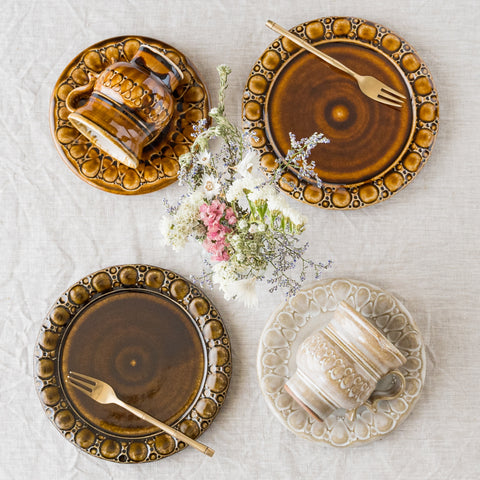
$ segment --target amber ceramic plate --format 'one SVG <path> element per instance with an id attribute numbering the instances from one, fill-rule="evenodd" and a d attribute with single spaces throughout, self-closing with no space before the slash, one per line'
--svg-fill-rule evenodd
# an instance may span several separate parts
<path id="1" fill-rule="evenodd" d="M 268 173 L 274 171 L 290 149 L 289 132 L 294 133 L 299 140 L 316 132 L 323 132 L 331 143 L 318 145 L 312 152 L 310 159 L 314 162 L 316 172 L 324 182 L 321 189 L 291 169 L 285 172 L 279 182 L 281 188 L 295 198 L 310 204 L 329 209 L 354 209 L 377 203 L 389 197 L 407 185 L 416 175 L 428 158 L 438 130 L 438 99 L 429 70 L 412 48 L 401 38 L 381 25 L 355 18 L 328 17 L 301 24 L 291 29 L 291 31 L 360 74 L 373 76 L 405 95 L 408 99 L 402 108 L 396 109 L 372 100 L 361 92 L 355 80 L 283 37 L 278 38 L 265 51 L 255 64 L 247 81 L 243 99 L 243 127 L 252 134 L 252 143 L 261 155 L 261 163 Z"/>
<path id="2" fill-rule="evenodd" d="M 54 142 L 62 158 L 74 173 L 86 182 L 98 188 L 111 193 L 131 195 L 149 193 L 164 187 L 175 181 L 179 170 L 178 157 L 187 152 L 192 142 L 193 125 L 207 116 L 209 106 L 207 90 L 191 63 L 180 51 L 160 41 L 140 36 L 127 36 L 104 40 L 84 50 L 69 63 L 58 79 L 51 98 L 50 125 Z M 65 105 L 66 97 L 72 89 L 88 83 L 88 73 L 97 74 L 113 63 L 124 60 L 129 61 L 134 55 L 142 43 L 158 48 L 177 64 L 184 74 L 184 78 L 173 94 L 176 101 L 176 106 L 173 117 L 164 132 L 144 149 L 139 167 L 135 170 L 113 160 L 93 145 L 72 126 L 68 119 L 69 112 Z"/>
<path id="3" fill-rule="evenodd" d="M 185 444 L 115 405 L 100 405 L 65 382 L 69 370 L 83 373 L 110 383 L 121 399 L 196 439 L 209 427 L 225 399 L 231 376 L 230 341 L 224 325 L 216 309 L 200 290 L 177 274 L 161 268 L 144 265 L 122 265 L 104 269 L 82 279 L 61 295 L 51 309 L 42 326 L 35 349 L 35 381 L 41 402 L 47 415 L 64 437 L 84 451 L 99 458 L 126 463 L 153 461 L 175 453 L 184 448 Z"/>

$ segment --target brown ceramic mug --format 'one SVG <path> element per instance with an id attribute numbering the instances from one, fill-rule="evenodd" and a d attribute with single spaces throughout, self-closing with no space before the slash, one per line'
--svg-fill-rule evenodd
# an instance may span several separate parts
<path id="1" fill-rule="evenodd" d="M 375 411 L 377 401 L 395 399 L 403 393 L 406 383 L 403 374 L 397 369 L 407 361 L 404 355 L 377 329 L 360 314 L 343 301 L 338 305 L 333 318 L 327 326 L 308 337 L 301 345 L 296 355 L 297 370 L 285 385 L 285 390 L 312 416 L 321 421 L 338 409 L 345 409 L 350 418 L 355 418 L 357 409 L 363 405 Z M 376 388 L 382 378 L 390 374 L 393 380 L 390 386 L 384 390 Z"/>
<path id="2" fill-rule="evenodd" d="M 141 45 L 133 58 L 128 62 L 117 62 L 109 66 L 96 78 L 91 75 L 89 84 L 72 90 L 66 100 L 66 105 L 70 112 L 69 121 L 94 144 L 116 160 L 132 168 L 137 168 L 144 147 L 155 139 L 168 124 L 173 114 L 175 103 L 172 93 L 183 78 L 183 74 L 179 67 L 160 51 L 147 45 Z M 80 105 L 79 99 L 87 97 L 85 104 Z"/>

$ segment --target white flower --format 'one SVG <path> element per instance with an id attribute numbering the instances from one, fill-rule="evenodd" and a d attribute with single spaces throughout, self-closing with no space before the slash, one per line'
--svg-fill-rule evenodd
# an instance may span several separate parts
<path id="1" fill-rule="evenodd" d="M 253 307 L 258 305 L 258 298 L 256 290 L 256 278 L 256 277 L 239 280 L 223 285 L 224 296 L 226 300 L 231 300 L 229 299 L 235 298 L 243 302 L 246 307 Z"/>
<path id="2" fill-rule="evenodd" d="M 248 232 L 252 234 L 256 233 L 258 230 L 258 226 L 254 223 L 250 225 Z"/>
<path id="3" fill-rule="evenodd" d="M 213 271 L 212 280 L 214 283 L 218 284 L 223 291 L 223 286 L 229 283 L 236 281 L 237 276 L 234 265 L 228 261 L 223 261 L 213 265 L 212 270 Z"/>
<path id="4" fill-rule="evenodd" d="M 164 244 L 170 245 L 175 251 L 181 250 L 185 245 L 189 236 L 193 233 L 193 229 L 198 225 L 199 211 L 199 207 L 204 201 L 202 192 L 196 191 L 182 201 L 176 213 L 171 216 L 163 216 L 160 222 L 160 230 L 164 238 Z"/>
<path id="5" fill-rule="evenodd" d="M 292 223 L 298 227 L 305 225 L 307 221 L 307 218 L 296 210 L 290 207 L 284 198 L 277 193 L 271 196 L 267 199 L 268 204 L 268 208 L 273 212 L 278 212 L 285 217 L 289 219 Z"/>
<path id="6" fill-rule="evenodd" d="M 238 228 L 242 230 L 247 228 L 248 224 L 247 220 L 242 218 L 238 223 Z"/>
<path id="7" fill-rule="evenodd" d="M 219 108 L 215 107 L 211 109 L 209 113 L 209 114 L 213 116 L 218 114 L 218 109 Z"/>
<path id="8" fill-rule="evenodd" d="M 226 198 L 228 202 L 232 202 L 238 199 L 245 196 L 244 190 L 254 191 L 261 183 L 261 179 L 251 176 L 246 177 L 236 178 L 226 193 Z"/>
<path id="9" fill-rule="evenodd" d="M 266 230 L 266 225 L 264 223 L 260 223 L 259 225 L 258 223 L 258 231 L 263 232 Z"/>
<path id="10" fill-rule="evenodd" d="M 204 203 L 203 193 L 199 190 L 195 190 L 188 196 L 186 202 L 184 202 L 188 204 L 193 208 L 198 208 L 201 203 Z"/>
<path id="11" fill-rule="evenodd" d="M 266 200 L 267 202 L 274 197 L 278 195 L 276 188 L 269 184 L 267 184 L 258 189 L 253 190 L 248 196 L 250 200 L 254 202 L 262 200 Z"/>
<path id="12" fill-rule="evenodd" d="M 216 177 L 212 175 L 206 175 L 203 180 L 202 185 L 202 189 L 203 193 L 207 199 L 211 199 L 220 193 L 221 187 Z"/>
<path id="13" fill-rule="evenodd" d="M 163 237 L 163 244 L 168 244 L 168 238 L 173 225 L 173 222 L 171 217 L 167 216 L 163 216 L 160 221 L 160 231 Z"/>
<path id="14" fill-rule="evenodd" d="M 273 195 L 271 195 L 267 200 L 269 209 L 273 211 L 277 211 L 282 212 L 288 209 L 289 207 L 283 196 L 281 196 L 277 194 Z"/>
<path id="15" fill-rule="evenodd" d="M 253 151 L 249 151 L 237 165 L 235 170 L 243 177 L 247 177 L 252 175 L 253 171 L 257 168 L 259 164 L 259 160 L 258 153 Z"/>
<path id="16" fill-rule="evenodd" d="M 241 243 L 241 239 L 239 235 L 237 234 L 231 234 L 229 237 L 229 242 L 235 250 L 235 247 Z"/>
<path id="17" fill-rule="evenodd" d="M 163 241 L 164 244 L 169 245 L 176 251 L 180 250 L 184 247 L 190 233 L 190 229 L 185 229 L 183 225 L 175 222 L 173 218 L 163 216 L 160 222 L 160 230 L 164 238 Z"/>
<path id="18" fill-rule="evenodd" d="M 197 162 L 202 165 L 210 165 L 211 161 L 211 153 L 207 151 L 202 151 L 197 157 Z"/>
<path id="19" fill-rule="evenodd" d="M 289 209 L 287 213 L 288 213 L 288 217 L 292 223 L 299 227 L 304 226 L 307 222 L 307 217 L 301 214 L 296 210 L 292 209 Z"/>
<path id="20" fill-rule="evenodd" d="M 236 298 L 240 300 L 248 307 L 250 307 L 258 305 L 258 299 L 256 291 L 256 277 L 239 280 L 237 280 L 239 273 L 235 265 L 232 261 L 227 261 L 225 262 L 219 262 L 212 267 L 213 274 L 212 279 L 215 284 L 218 284 L 220 289 L 224 294 L 225 299 L 228 300 Z"/>

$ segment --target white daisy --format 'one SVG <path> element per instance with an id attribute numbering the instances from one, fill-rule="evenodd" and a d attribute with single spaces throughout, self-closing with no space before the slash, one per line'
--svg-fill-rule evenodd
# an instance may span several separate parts
<path id="1" fill-rule="evenodd" d="M 210 200 L 221 192 L 221 186 L 218 181 L 216 177 L 212 175 L 206 175 L 203 180 L 202 185 L 202 190 L 205 197 Z"/>
<path id="2" fill-rule="evenodd" d="M 197 162 L 202 165 L 206 166 L 211 164 L 211 153 L 207 151 L 202 151 L 197 157 Z"/>

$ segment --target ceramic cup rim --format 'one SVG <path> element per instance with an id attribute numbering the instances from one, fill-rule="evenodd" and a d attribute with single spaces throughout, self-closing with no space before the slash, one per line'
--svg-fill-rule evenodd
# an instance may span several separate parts
<path id="1" fill-rule="evenodd" d="M 89 129 L 96 132 L 110 144 L 122 151 L 125 155 L 125 159 L 129 159 L 129 163 L 120 160 L 115 156 L 111 155 L 105 148 L 104 146 L 100 147 L 104 151 L 113 158 L 131 168 L 138 168 L 139 161 L 131 151 L 116 138 L 107 131 L 97 124 L 84 116 L 73 111 L 69 116 L 69 120 L 74 122 L 75 127 L 78 123 L 81 127 L 81 134 L 86 136 L 94 145 L 97 145 L 97 140 L 92 136 L 88 130 Z"/>
<path id="2" fill-rule="evenodd" d="M 341 311 L 344 315 L 346 314 L 348 319 L 352 321 L 360 328 L 367 331 L 376 341 L 379 348 L 374 349 L 377 351 L 384 349 L 390 353 L 403 365 L 407 360 L 398 348 L 378 329 L 367 320 L 362 314 L 357 311 L 346 302 L 342 300 L 337 306 L 336 311 Z M 333 318 L 330 323 L 335 320 Z"/>

